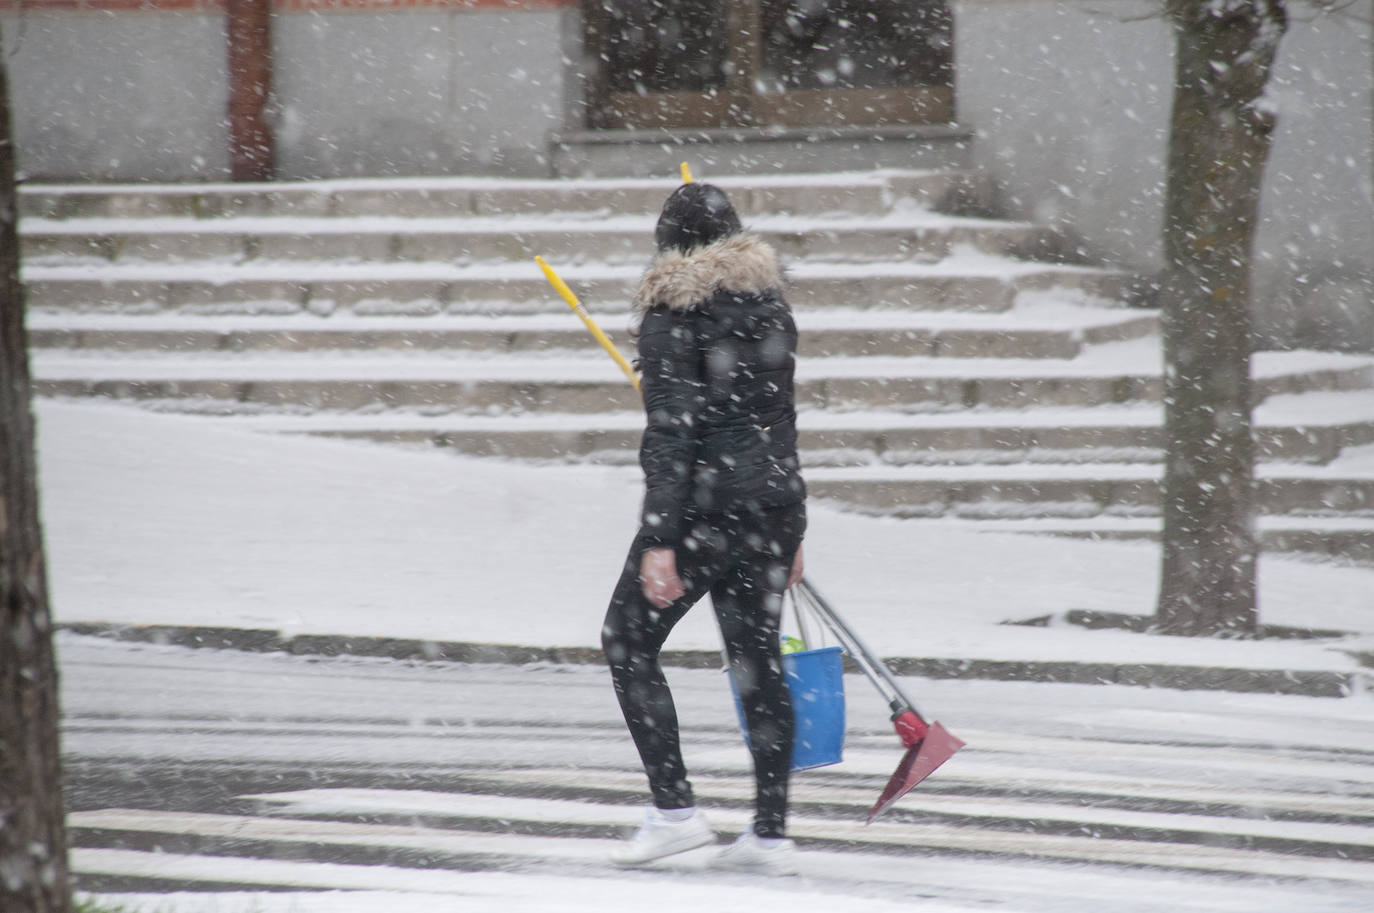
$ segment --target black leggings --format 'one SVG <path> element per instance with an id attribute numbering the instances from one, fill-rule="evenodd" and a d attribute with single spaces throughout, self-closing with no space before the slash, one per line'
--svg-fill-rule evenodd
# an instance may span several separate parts
<path id="1" fill-rule="evenodd" d="M 779 647 L 779 625 L 786 580 L 807 523 L 803 504 L 737 515 L 712 516 L 695 521 L 684 544 L 674 551 L 686 594 L 667 608 L 659 610 L 644 598 L 638 574 L 645 544 L 636 539 L 613 594 L 602 631 L 602 642 L 625 720 L 643 762 L 655 805 L 664 809 L 689 808 L 695 803 L 680 749 L 678 723 L 672 696 L 657 657 L 672 628 L 703 595 L 710 593 L 748 725 L 756 782 L 755 834 L 765 837 L 783 837 L 795 723 L 790 696 L 782 671 Z"/>

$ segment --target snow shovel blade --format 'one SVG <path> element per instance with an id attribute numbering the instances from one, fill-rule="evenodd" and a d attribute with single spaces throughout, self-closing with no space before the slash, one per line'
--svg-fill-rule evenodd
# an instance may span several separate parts
<path id="1" fill-rule="evenodd" d="M 866 823 L 870 823 L 888 808 L 927 777 L 966 744 L 949 732 L 936 720 L 930 724 L 929 730 L 924 737 L 909 747 L 876 803 L 868 815 Z"/>

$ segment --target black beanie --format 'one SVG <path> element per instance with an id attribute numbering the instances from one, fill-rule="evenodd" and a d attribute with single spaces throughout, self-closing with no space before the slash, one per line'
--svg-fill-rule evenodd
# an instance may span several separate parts
<path id="1" fill-rule="evenodd" d="M 655 237 L 659 252 L 677 251 L 685 254 L 694 248 L 707 245 L 741 232 L 742 226 L 739 218 L 724 192 L 713 185 L 695 182 L 681 185 L 666 201 L 656 226 Z"/>

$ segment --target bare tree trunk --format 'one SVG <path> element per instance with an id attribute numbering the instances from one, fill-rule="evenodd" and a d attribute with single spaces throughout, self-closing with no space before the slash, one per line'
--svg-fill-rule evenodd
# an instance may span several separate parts
<path id="1" fill-rule="evenodd" d="M 1176 36 L 1176 73 L 1170 141 L 1164 234 L 1167 274 L 1161 291 L 1165 363 L 1165 429 L 1168 449 L 1164 476 L 1162 577 L 1157 622 L 1164 633 L 1195 635 L 1253 632 L 1258 628 L 1251 378 L 1250 260 L 1273 121 L 1262 96 L 1287 19 L 1282 0 L 1166 0 Z"/>
<path id="2" fill-rule="evenodd" d="M 272 63 L 270 26 L 272 0 L 227 0 L 226 9 L 228 53 L 230 152 L 231 177 L 236 181 L 267 181 L 273 178 L 275 170 L 275 141 L 266 115 L 271 89 Z"/>
<path id="3" fill-rule="evenodd" d="M 39 516 L 23 298 L 19 280 L 18 214 L 8 85 L 4 62 L 0 59 L 0 909 L 8 913 L 68 913 L 71 909 L 58 736 L 58 695 Z"/>

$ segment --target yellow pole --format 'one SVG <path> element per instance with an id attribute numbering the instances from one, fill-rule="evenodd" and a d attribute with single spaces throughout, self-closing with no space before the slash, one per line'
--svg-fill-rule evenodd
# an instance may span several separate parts
<path id="1" fill-rule="evenodd" d="M 683 161 L 680 166 L 682 183 L 687 184 L 693 183 L 693 179 L 691 171 L 687 162 Z"/>
<path id="2" fill-rule="evenodd" d="M 610 338 L 605 334 L 591 317 L 565 282 L 541 256 L 536 256 L 535 261 L 540 267 L 549 282 L 581 320 L 593 336 L 620 367 L 637 391 L 640 390 L 640 381 L 633 368 L 623 356 Z"/>

